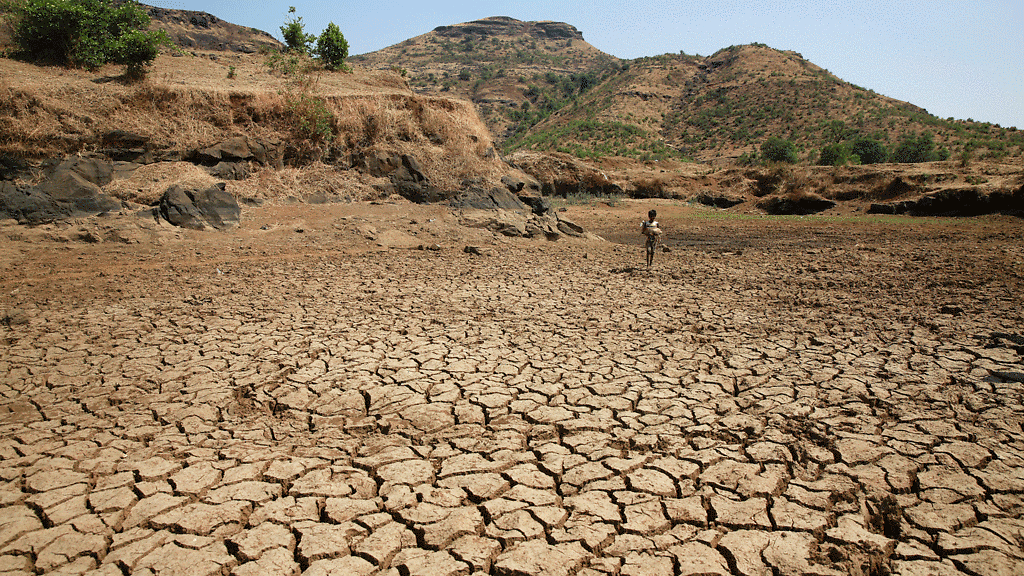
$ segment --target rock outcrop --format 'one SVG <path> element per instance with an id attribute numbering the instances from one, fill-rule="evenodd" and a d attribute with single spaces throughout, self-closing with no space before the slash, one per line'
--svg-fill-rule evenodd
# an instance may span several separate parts
<path id="1" fill-rule="evenodd" d="M 110 182 L 112 175 L 112 165 L 109 161 L 82 157 L 73 157 L 52 165 L 44 170 L 44 180 L 36 186 L 23 186 L 7 180 L 0 185 L 0 218 L 12 218 L 24 223 L 36 223 L 117 211 L 122 207 L 120 201 L 103 193 L 101 187 Z"/>
<path id="2" fill-rule="evenodd" d="M 572 39 L 583 40 L 583 35 L 577 28 L 565 23 L 548 21 L 530 22 L 524 22 L 508 17 L 498 16 L 455 25 L 438 27 L 433 30 L 438 35 L 449 38 L 456 38 L 478 36 L 526 36 L 541 39 L 568 40 Z"/>
<path id="3" fill-rule="evenodd" d="M 267 32 L 226 22 L 215 16 L 206 12 L 183 10 L 146 6 L 146 11 L 151 18 L 153 27 L 164 29 L 175 44 L 184 49 L 194 50 L 254 53 L 265 47 L 281 50 L 285 46 Z"/>
<path id="4" fill-rule="evenodd" d="M 430 182 L 424 174 L 421 166 L 414 156 L 405 154 L 382 152 L 373 152 L 364 154 L 355 155 L 352 159 L 353 168 L 361 170 L 372 176 L 389 178 L 393 187 L 392 191 L 413 202 L 424 203 L 443 201 L 451 197 L 454 193 L 446 193 L 439 189 Z"/>
<path id="5" fill-rule="evenodd" d="M 781 197 L 775 196 L 764 199 L 757 203 L 757 207 L 772 215 L 804 215 L 815 214 L 833 208 L 837 204 L 833 201 L 811 195 Z"/>
<path id="6" fill-rule="evenodd" d="M 236 227 L 240 219 L 240 208 L 234 197 L 227 191 L 224 182 L 203 190 L 190 190 L 177 185 L 171 186 L 164 194 L 157 209 L 159 216 L 176 226 L 190 229 L 201 230 L 209 228 L 224 230 Z"/>
<path id="7" fill-rule="evenodd" d="M 478 188 L 471 188 L 448 202 L 459 211 L 461 224 L 469 227 L 484 228 L 509 237 L 542 238 L 550 240 L 557 240 L 563 236 L 597 239 L 595 235 L 588 233 L 584 228 L 555 212 L 545 209 L 540 212 L 509 191 L 496 188 L 485 190 Z"/>
<path id="8" fill-rule="evenodd" d="M 905 214 L 915 216 L 974 216 L 995 213 L 1024 216 L 1024 186 L 1014 191 L 995 191 L 985 194 L 974 188 L 961 188 L 945 189 L 918 199 L 889 203 L 873 203 L 867 213 L 876 214 Z"/>

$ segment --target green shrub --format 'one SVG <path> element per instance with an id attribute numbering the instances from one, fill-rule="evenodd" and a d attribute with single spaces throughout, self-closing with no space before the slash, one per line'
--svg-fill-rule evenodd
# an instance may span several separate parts
<path id="1" fill-rule="evenodd" d="M 291 126 L 297 136 L 316 144 L 328 144 L 333 140 L 334 134 L 333 125 L 335 118 L 324 99 L 305 90 L 285 94 L 285 106 Z"/>
<path id="2" fill-rule="evenodd" d="M 846 145 L 842 143 L 837 143 L 824 146 L 819 154 L 818 165 L 825 166 L 840 166 L 846 164 L 849 160 L 850 153 Z"/>
<path id="3" fill-rule="evenodd" d="M 870 138 L 859 138 L 852 144 L 851 153 L 859 157 L 861 164 L 874 164 L 886 162 L 887 157 L 887 153 L 884 145 L 877 140 Z"/>
<path id="4" fill-rule="evenodd" d="M 349 47 L 348 43 L 337 25 L 331 22 L 317 40 L 315 52 L 323 64 L 325 68 L 332 71 L 346 68 L 344 61 L 348 57 Z"/>
<path id="5" fill-rule="evenodd" d="M 164 31 L 147 31 L 150 19 L 135 1 L 129 0 L 115 5 L 111 0 L 24 0 L 17 3 L 8 3 L 13 15 L 13 38 L 18 55 L 26 58 L 82 67 L 93 70 L 107 63 L 123 64 L 127 67 L 126 76 L 137 78 L 143 76 L 146 68 L 158 57 L 160 47 L 171 44 Z"/>
<path id="6" fill-rule="evenodd" d="M 140 79 L 145 76 L 146 66 L 153 62 L 159 54 L 159 44 L 148 31 L 137 30 L 131 30 L 124 33 L 115 48 L 114 55 L 110 58 L 111 62 L 126 66 L 126 76 L 132 79 Z"/>
<path id="7" fill-rule="evenodd" d="M 767 161 L 772 162 L 793 163 L 797 162 L 797 155 L 795 145 L 792 141 L 772 136 L 761 145 L 761 155 Z"/>
<path id="8" fill-rule="evenodd" d="M 904 137 L 894 150 L 891 158 L 893 162 L 902 163 L 921 163 L 948 159 L 949 151 L 943 148 L 936 149 L 931 133 L 925 132 L 918 136 L 910 135 Z"/>
<path id="9" fill-rule="evenodd" d="M 315 35 L 305 33 L 301 17 L 296 17 L 287 21 L 280 28 L 282 35 L 289 50 L 308 54 L 312 45 L 317 39 Z M 290 14 L 294 14 L 296 10 L 295 6 L 290 6 L 288 12 Z"/>

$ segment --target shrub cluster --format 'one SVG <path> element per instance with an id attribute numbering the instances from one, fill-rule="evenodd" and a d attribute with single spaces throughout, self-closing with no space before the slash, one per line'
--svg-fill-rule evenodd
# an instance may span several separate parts
<path id="1" fill-rule="evenodd" d="M 348 57 L 349 46 L 347 41 L 337 25 L 331 21 L 319 37 L 305 32 L 302 17 L 295 17 L 285 22 L 280 30 L 290 53 L 316 56 L 326 69 L 333 71 L 346 69 L 344 62 Z M 289 8 L 289 14 L 294 14 L 296 10 L 294 6 Z"/>
<path id="2" fill-rule="evenodd" d="M 888 156 L 885 146 L 880 142 L 871 138 L 864 137 L 851 141 L 838 142 L 824 146 L 820 151 L 817 164 L 823 166 L 839 166 L 847 164 L 875 164 L 885 162 Z"/>
<path id="3" fill-rule="evenodd" d="M 871 138 L 859 138 L 853 142 L 851 150 L 852 154 L 858 158 L 861 164 L 874 164 L 886 162 L 888 155 L 885 146 L 880 142 Z"/>
<path id="4" fill-rule="evenodd" d="M 945 160 L 949 158 L 950 152 L 945 147 L 936 148 L 932 134 L 927 132 L 918 135 L 906 135 L 892 152 L 891 161 L 899 163 L 918 163 Z"/>
<path id="5" fill-rule="evenodd" d="M 761 146 L 761 154 L 764 159 L 769 162 L 792 163 L 797 162 L 797 152 L 793 141 L 774 136 L 767 139 Z"/>
<path id="6" fill-rule="evenodd" d="M 171 43 L 164 31 L 147 31 L 151 19 L 134 0 L 115 3 L 111 0 L 23 0 L 6 4 L 13 14 L 13 38 L 19 55 L 26 58 L 94 69 L 109 63 L 125 65 L 127 76 L 134 78 L 143 77 L 146 68 L 158 57 L 160 47 Z"/>
<path id="7" fill-rule="evenodd" d="M 846 164 L 850 159 L 850 151 L 846 145 L 842 143 L 835 143 L 824 146 L 819 155 L 818 164 L 824 166 L 838 166 Z"/>
<path id="8" fill-rule="evenodd" d="M 307 53 L 308 54 L 313 43 L 316 39 L 315 35 L 305 33 L 301 17 L 294 17 L 286 22 L 280 29 L 286 45 L 289 51 Z M 293 14 L 297 11 L 293 5 L 288 10 L 289 14 Z"/>

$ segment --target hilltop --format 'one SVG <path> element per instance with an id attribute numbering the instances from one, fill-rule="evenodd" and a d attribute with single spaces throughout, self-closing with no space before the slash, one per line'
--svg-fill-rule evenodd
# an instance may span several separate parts
<path id="1" fill-rule="evenodd" d="M 567 92 L 578 90 L 580 85 L 593 86 L 621 65 L 621 60 L 599 50 L 587 42 L 580 31 L 569 24 L 554 22 L 525 22 L 507 17 L 493 17 L 439 28 L 378 51 L 351 57 L 349 61 L 372 68 L 391 68 L 399 71 L 409 79 L 410 87 L 418 93 L 464 98 L 473 101 L 493 134 L 500 140 L 510 138 L 519 126 L 520 120 L 536 110 L 558 104 L 564 95 L 542 94 L 541 85 L 561 83 Z"/>

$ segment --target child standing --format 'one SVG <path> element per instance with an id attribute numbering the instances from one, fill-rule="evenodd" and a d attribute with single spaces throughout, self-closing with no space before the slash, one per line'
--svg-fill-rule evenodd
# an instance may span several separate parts
<path id="1" fill-rule="evenodd" d="M 646 236 L 646 261 L 648 270 L 652 263 L 655 252 L 660 242 L 660 238 L 662 231 L 656 219 L 657 214 L 655 209 L 648 211 L 648 220 L 644 221 L 640 232 Z"/>

